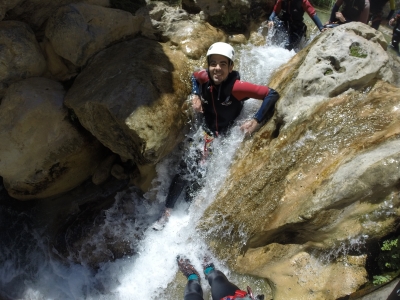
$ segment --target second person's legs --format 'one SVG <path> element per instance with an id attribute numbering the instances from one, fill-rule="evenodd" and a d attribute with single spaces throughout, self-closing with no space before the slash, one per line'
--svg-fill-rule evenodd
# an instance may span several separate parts
<path id="1" fill-rule="evenodd" d="M 207 279 L 211 287 L 211 291 L 213 300 L 219 300 L 224 297 L 231 295 L 234 295 L 237 290 L 239 290 L 239 288 L 228 280 L 227 278 L 221 271 L 213 269 L 207 275 Z"/>

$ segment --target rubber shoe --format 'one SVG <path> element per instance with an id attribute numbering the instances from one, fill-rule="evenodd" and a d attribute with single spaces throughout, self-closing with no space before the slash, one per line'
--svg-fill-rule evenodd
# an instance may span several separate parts
<path id="1" fill-rule="evenodd" d="M 177 257 L 177 261 L 179 269 L 183 274 L 185 276 L 188 278 L 189 278 L 189 276 L 193 275 L 193 274 L 197 276 L 197 277 L 200 282 L 200 278 L 199 274 L 191 263 L 189 259 L 183 258 L 178 255 Z"/>
<path id="2" fill-rule="evenodd" d="M 203 272 L 207 280 L 208 275 L 211 271 L 215 270 L 215 266 L 214 265 L 211 261 L 211 258 L 209 256 L 205 256 L 203 260 L 202 266 L 203 268 Z"/>
<path id="3" fill-rule="evenodd" d="M 161 231 L 164 228 L 170 217 L 170 209 L 167 208 L 163 213 L 159 219 L 152 225 L 152 229 L 157 231 Z"/>

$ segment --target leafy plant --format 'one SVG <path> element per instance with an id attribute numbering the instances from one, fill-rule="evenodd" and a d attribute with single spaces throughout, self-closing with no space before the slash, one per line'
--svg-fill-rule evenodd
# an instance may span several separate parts
<path id="1" fill-rule="evenodd" d="M 377 276 L 373 276 L 373 284 L 376 285 L 380 285 L 388 282 L 392 280 L 392 277 L 389 275 L 375 275 Z"/>
<path id="2" fill-rule="evenodd" d="M 400 251 L 399 242 L 398 244 L 399 237 L 395 238 L 397 239 L 386 240 L 384 241 L 382 246 L 381 247 L 382 252 L 379 256 L 379 260 L 378 263 L 382 271 L 383 270 L 387 270 L 394 271 L 400 269 Z"/>

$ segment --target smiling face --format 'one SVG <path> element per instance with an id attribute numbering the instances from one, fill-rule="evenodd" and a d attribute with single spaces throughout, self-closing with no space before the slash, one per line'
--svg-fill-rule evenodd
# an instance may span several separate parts
<path id="1" fill-rule="evenodd" d="M 222 83 L 228 76 L 231 71 L 232 73 L 233 67 L 233 63 L 230 64 L 230 60 L 226 57 L 222 55 L 216 54 L 214 54 L 209 57 L 209 73 L 215 85 L 218 85 Z"/>

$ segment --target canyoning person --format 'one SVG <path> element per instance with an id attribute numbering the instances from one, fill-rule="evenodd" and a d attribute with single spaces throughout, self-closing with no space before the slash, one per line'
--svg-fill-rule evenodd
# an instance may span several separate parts
<path id="1" fill-rule="evenodd" d="M 235 299 L 252 300 L 263 300 L 265 295 L 254 296 L 249 286 L 246 292 L 238 288 L 235 284 L 231 283 L 223 273 L 215 268 L 214 264 L 212 263 L 206 258 L 203 264 L 203 272 L 211 288 L 212 300 L 231 300 Z M 178 256 L 177 261 L 179 269 L 188 280 L 184 292 L 184 300 L 204 300 L 202 288 L 200 282 L 200 275 L 188 259 Z"/>
<path id="2" fill-rule="evenodd" d="M 400 10 L 398 10 L 395 14 L 395 16 L 389 21 L 389 25 L 394 27 L 393 30 L 393 34 L 390 46 L 391 47 L 397 52 L 398 56 L 400 56 L 399 44 L 400 40 Z"/>
<path id="3" fill-rule="evenodd" d="M 173 179 L 167 196 L 165 209 L 158 221 L 153 224 L 153 229 L 160 230 L 164 227 L 176 202 L 182 191 L 186 189 L 186 201 L 190 201 L 200 187 L 198 179 L 201 175 L 196 175 L 195 165 L 205 160 L 210 151 L 213 139 L 225 136 L 242 110 L 244 101 L 250 98 L 263 100 L 261 106 L 252 118 L 244 122 L 240 128 L 246 135 L 250 135 L 261 127 L 273 114 L 275 105 L 279 95 L 276 91 L 266 86 L 254 84 L 240 80 L 239 72 L 233 70 L 235 50 L 232 46 L 223 42 L 218 42 L 211 45 L 207 52 L 207 68 L 193 73 L 191 79 L 192 83 L 191 100 L 193 110 L 204 118 L 202 126 L 204 137 L 202 151 L 192 156 L 190 162 L 183 160 L 180 164 L 180 171 Z"/>
<path id="4" fill-rule="evenodd" d="M 383 14 L 383 9 L 389 0 L 369 0 L 370 2 L 370 17 L 371 27 L 377 30 L 378 30 L 379 27 L 381 23 Z M 390 0 L 390 11 L 387 17 L 385 19 L 390 20 L 395 10 L 395 0 Z"/>
<path id="5" fill-rule="evenodd" d="M 303 20 L 303 16 L 306 11 L 320 31 L 325 30 L 314 8 L 308 0 L 277 0 L 273 10 L 269 18 L 268 25 L 269 29 L 275 28 L 277 29 L 275 40 L 280 39 L 279 35 L 283 35 L 284 48 L 291 50 L 297 47 L 301 40 L 301 38 L 305 36 L 307 29 L 307 27 Z"/>
<path id="6" fill-rule="evenodd" d="M 330 18 L 327 24 L 336 24 L 341 25 L 350 22 L 357 21 L 362 22 L 366 24 L 368 23 L 369 13 L 370 3 L 369 5 L 369 0 L 336 0 L 331 12 Z"/>

